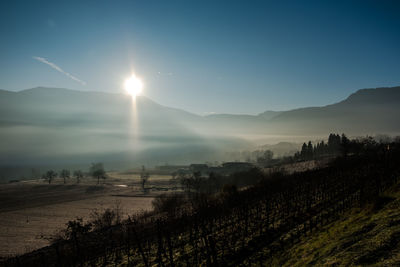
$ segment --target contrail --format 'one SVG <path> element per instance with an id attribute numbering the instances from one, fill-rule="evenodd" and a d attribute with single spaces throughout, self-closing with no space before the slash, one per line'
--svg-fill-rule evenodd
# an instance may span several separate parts
<path id="1" fill-rule="evenodd" d="M 81 80 L 69 73 L 61 69 L 60 67 L 53 63 L 48 61 L 47 59 L 41 57 L 37 57 L 35 56 L 32 58 L 38 61 L 48 65 L 54 69 L 67 76 L 73 80 L 80 83 L 80 84 L 85 85 L 86 85 L 86 82 Z"/>

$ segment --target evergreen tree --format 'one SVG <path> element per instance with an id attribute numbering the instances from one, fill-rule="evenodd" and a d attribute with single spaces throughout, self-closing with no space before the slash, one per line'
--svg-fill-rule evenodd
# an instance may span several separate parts
<path id="1" fill-rule="evenodd" d="M 312 159 L 313 157 L 313 146 L 311 142 L 312 141 L 309 141 L 307 147 L 307 159 Z"/>
<path id="2" fill-rule="evenodd" d="M 307 144 L 305 143 L 303 143 L 300 155 L 302 160 L 306 159 L 307 155 Z"/>
<path id="3" fill-rule="evenodd" d="M 343 132 L 341 139 L 341 148 L 343 155 L 344 156 L 346 157 L 349 151 L 350 145 L 350 141 Z"/>

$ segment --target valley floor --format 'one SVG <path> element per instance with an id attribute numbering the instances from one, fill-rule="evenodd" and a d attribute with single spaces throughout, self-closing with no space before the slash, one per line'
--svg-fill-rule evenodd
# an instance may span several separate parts
<path id="1" fill-rule="evenodd" d="M 148 194 L 144 195 L 138 186 L 138 177 L 131 175 L 121 175 L 117 173 L 110 173 L 112 177 L 106 180 L 107 183 L 97 186 L 96 181 L 89 179 L 78 184 L 71 180 L 65 186 L 60 178 L 50 185 L 40 180 L 34 180 L 0 185 L 0 245 L 0 258 L 29 252 L 42 247 L 49 245 L 52 239 L 59 231 L 66 228 L 66 223 L 79 217 L 85 220 L 90 219 L 90 214 L 95 210 L 102 210 L 119 206 L 125 215 L 151 209 L 151 202 L 159 189 L 165 188 L 171 176 L 159 176 L 150 178 L 148 186 L 156 188 Z"/>

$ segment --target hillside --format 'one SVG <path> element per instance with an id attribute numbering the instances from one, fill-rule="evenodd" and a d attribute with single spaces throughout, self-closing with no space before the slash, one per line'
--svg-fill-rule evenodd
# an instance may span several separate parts
<path id="1" fill-rule="evenodd" d="M 376 202 L 361 208 L 355 208 L 347 212 L 336 222 L 329 224 L 301 239 L 298 243 L 287 249 L 282 254 L 276 255 L 272 261 L 275 266 L 308 266 L 312 265 L 323 266 L 347 266 L 351 265 L 360 266 L 370 265 L 379 266 L 400 266 L 400 186 L 397 185 L 380 198 Z"/>

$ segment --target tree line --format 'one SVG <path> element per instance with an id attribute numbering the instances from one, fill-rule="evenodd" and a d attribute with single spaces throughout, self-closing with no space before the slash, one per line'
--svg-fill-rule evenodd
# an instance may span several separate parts
<path id="1" fill-rule="evenodd" d="M 49 170 L 45 172 L 42 176 L 42 179 L 50 184 L 53 182 L 56 177 L 59 177 L 63 179 L 63 182 L 65 185 L 70 178 L 75 178 L 77 183 L 79 184 L 83 178 L 87 177 L 91 177 L 95 179 L 97 179 L 97 184 L 101 183 L 100 182 L 100 179 L 105 179 L 107 178 L 106 171 L 105 171 L 103 163 L 93 163 L 90 167 L 89 171 L 86 173 L 80 170 L 76 170 L 72 172 L 72 177 L 71 175 L 71 171 L 67 169 L 62 169 L 58 174 L 57 172 L 53 170 Z"/>

